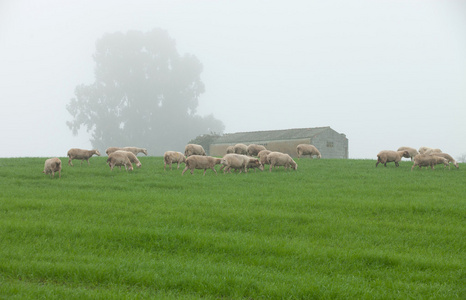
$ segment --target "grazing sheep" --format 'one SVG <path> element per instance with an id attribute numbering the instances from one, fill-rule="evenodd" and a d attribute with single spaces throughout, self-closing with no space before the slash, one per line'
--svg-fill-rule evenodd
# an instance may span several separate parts
<path id="1" fill-rule="evenodd" d="M 114 152 L 119 150 L 123 150 L 123 148 L 121 147 L 110 147 L 106 149 L 106 154 L 109 155 Z"/>
<path id="2" fill-rule="evenodd" d="M 44 165 L 44 169 L 42 173 L 49 174 L 51 174 L 51 178 L 54 178 L 55 171 L 59 173 L 59 178 L 61 178 L 61 175 L 62 163 L 60 159 L 55 157 L 56 158 L 51 158 L 46 160 Z"/>
<path id="3" fill-rule="evenodd" d="M 81 159 L 81 164 L 79 164 L 82 165 L 82 163 L 85 159 L 88 163 L 88 165 L 90 165 L 89 160 L 89 158 L 93 156 L 95 153 L 98 157 L 99 156 L 101 155 L 99 151 L 94 149 L 95 150 L 87 150 L 75 148 L 71 148 L 67 153 L 67 155 L 69 158 L 68 164 L 72 166 L 73 166 L 72 161 L 74 159 Z"/>
<path id="4" fill-rule="evenodd" d="M 233 153 L 247 155 L 247 146 L 244 144 L 239 143 L 234 146 L 235 152 Z"/>
<path id="5" fill-rule="evenodd" d="M 221 160 L 222 167 L 220 169 L 224 168 L 224 173 L 227 172 L 231 173 L 232 168 L 236 170 L 239 169 L 240 173 L 244 170 L 245 174 L 249 168 L 258 168 L 263 170 L 263 166 L 260 163 L 259 159 L 250 157 L 245 155 L 231 153 L 225 155 Z"/>
<path id="6" fill-rule="evenodd" d="M 269 164 L 269 162 L 267 160 L 267 155 L 271 153 L 273 151 L 267 150 L 263 150 L 259 152 L 258 155 L 259 160 L 262 165 Z"/>
<path id="7" fill-rule="evenodd" d="M 410 157 L 408 151 L 404 150 L 402 151 L 382 150 L 384 151 L 380 151 L 377 155 L 377 159 L 376 168 L 380 162 L 381 163 L 384 164 L 385 168 L 388 162 L 395 162 L 396 167 L 398 167 L 402 157 L 408 158 Z"/>
<path id="8" fill-rule="evenodd" d="M 448 163 L 451 163 L 458 169 L 459 167 L 459 165 L 457 161 L 450 155 L 446 153 L 435 153 L 432 155 L 442 157 L 446 159 L 447 159 Z M 450 164 L 449 165 L 448 164 L 450 170 Z"/>
<path id="9" fill-rule="evenodd" d="M 286 170 L 289 166 L 290 167 L 295 170 L 297 170 L 297 165 L 295 161 L 287 154 L 279 152 L 272 152 L 267 155 L 267 159 L 270 165 L 269 172 L 271 172 L 273 167 L 278 166 L 283 166 Z"/>
<path id="10" fill-rule="evenodd" d="M 441 149 L 435 148 L 437 149 L 428 149 L 428 150 L 423 153 L 425 154 L 432 154 L 443 153 Z"/>
<path id="11" fill-rule="evenodd" d="M 415 156 L 420 153 L 414 148 L 408 147 L 402 146 L 404 147 L 400 147 L 396 150 L 399 151 L 408 151 L 408 152 L 410 156 L 411 161 L 415 160 L 414 159 L 414 155 Z"/>
<path id="12" fill-rule="evenodd" d="M 437 153 L 441 153 L 443 152 L 439 149 L 438 148 L 436 149 L 428 147 L 423 146 L 425 147 L 420 147 L 419 150 L 419 154 L 428 154 Z"/>
<path id="13" fill-rule="evenodd" d="M 259 152 L 267 149 L 264 146 L 255 144 L 249 144 L 251 145 L 247 146 L 247 155 L 252 156 L 257 156 Z"/>
<path id="14" fill-rule="evenodd" d="M 299 144 L 297 147 L 298 160 L 302 155 L 310 155 L 311 160 L 314 157 L 312 156 L 317 156 L 317 158 L 321 158 L 321 154 L 317 148 L 313 145 L 307 144 Z"/>
<path id="15" fill-rule="evenodd" d="M 196 169 L 204 169 L 204 171 L 203 175 L 205 176 L 206 170 L 208 169 L 212 169 L 217 175 L 217 171 L 215 169 L 215 165 L 220 164 L 221 162 L 221 158 L 217 158 L 210 156 L 194 155 L 192 155 L 186 158 L 186 166 L 182 173 L 182 175 L 184 174 L 186 170 L 190 169 L 191 174 L 193 174 L 193 170 Z"/>
<path id="16" fill-rule="evenodd" d="M 234 146 L 228 146 L 226 150 L 226 154 L 232 153 L 236 153 L 235 152 Z"/>
<path id="17" fill-rule="evenodd" d="M 188 157 L 192 155 L 197 155 L 206 156 L 206 153 L 204 149 L 201 145 L 195 144 L 189 144 L 185 146 L 185 151 L 184 153 L 186 157 Z"/>
<path id="18" fill-rule="evenodd" d="M 434 155 L 424 154 L 419 154 L 414 157 L 414 163 L 411 169 L 411 171 L 413 170 L 415 166 L 419 166 L 420 169 L 423 166 L 430 166 L 432 170 L 433 168 L 434 170 L 434 165 L 441 164 L 442 162 L 445 166 L 449 165 L 448 161 L 446 158 Z"/>
<path id="19" fill-rule="evenodd" d="M 148 154 L 147 149 L 143 148 L 135 147 L 123 147 L 123 149 L 120 149 L 126 151 L 131 152 L 135 155 L 139 154 L 137 153 L 142 153 L 146 155 L 147 156 Z"/>
<path id="20" fill-rule="evenodd" d="M 122 153 L 126 155 L 132 164 L 134 162 L 139 169 L 142 165 L 138 158 L 137 157 L 133 152 L 122 150 L 119 150 L 114 152 L 115 153 Z M 121 166 L 120 167 L 121 169 Z"/>
<path id="21" fill-rule="evenodd" d="M 166 151 L 164 154 L 164 172 L 166 169 L 166 165 L 169 164 L 170 168 L 171 171 L 172 169 L 172 163 L 175 162 L 177 163 L 177 169 L 179 169 L 180 163 L 186 163 L 186 157 L 182 154 L 184 153 L 173 151 Z"/>
<path id="22" fill-rule="evenodd" d="M 126 154 L 121 152 L 114 152 L 109 155 L 107 161 L 112 171 L 115 166 L 125 166 L 126 171 L 130 170 L 131 171 L 133 170 L 133 166 L 132 166 L 131 162 Z"/>

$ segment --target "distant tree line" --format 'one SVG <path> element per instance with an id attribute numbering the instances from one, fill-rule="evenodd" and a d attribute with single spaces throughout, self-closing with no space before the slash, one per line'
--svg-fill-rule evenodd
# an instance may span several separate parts
<path id="1" fill-rule="evenodd" d="M 167 150 L 181 150 L 194 137 L 214 132 L 221 134 L 224 129 L 223 123 L 212 115 L 201 117 L 196 112 L 200 95 L 206 90 L 201 80 L 202 64 L 194 55 L 186 54 L 182 56 L 177 53 L 175 40 L 171 39 L 165 30 L 155 29 L 146 33 L 138 31 L 130 31 L 125 34 L 119 32 L 105 35 L 96 42 L 95 63 L 95 82 L 89 85 L 81 84 L 76 87 L 74 96 L 66 107 L 73 119 L 66 123 L 75 135 L 82 126 L 91 134 L 91 143 L 94 148 L 103 149 L 110 146 L 138 146 L 147 148 L 151 155 L 160 155 Z"/>

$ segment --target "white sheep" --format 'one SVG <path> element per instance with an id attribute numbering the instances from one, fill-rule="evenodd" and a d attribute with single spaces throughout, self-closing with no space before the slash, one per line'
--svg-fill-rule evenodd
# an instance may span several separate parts
<path id="1" fill-rule="evenodd" d="M 445 167 L 446 166 L 449 165 L 448 161 L 446 158 L 435 155 L 423 154 L 419 154 L 414 157 L 414 163 L 411 169 L 411 171 L 413 170 L 415 166 L 419 166 L 419 168 L 423 167 L 424 166 L 430 166 L 433 170 L 435 165 L 443 163 Z"/>
<path id="2" fill-rule="evenodd" d="M 442 151 L 440 149 L 436 148 L 436 149 L 428 147 L 427 147 L 424 146 L 419 148 L 419 154 L 427 154 L 438 153 L 442 153 Z"/>
<path id="3" fill-rule="evenodd" d="M 166 170 L 166 166 L 168 163 L 171 171 L 172 169 L 172 164 L 173 162 L 177 163 L 177 169 L 179 169 L 180 163 L 186 163 L 186 157 L 182 154 L 184 153 L 173 151 L 166 151 L 164 154 L 164 171 Z"/>
<path id="4" fill-rule="evenodd" d="M 263 150 L 259 152 L 258 155 L 259 160 L 262 165 L 269 164 L 269 162 L 267 160 L 267 155 L 271 153 L 273 151 L 267 150 Z"/>
<path id="5" fill-rule="evenodd" d="M 397 151 L 408 151 L 411 161 L 415 160 L 414 159 L 414 155 L 415 156 L 420 153 L 414 148 L 410 147 L 402 146 L 397 149 Z"/>
<path id="6" fill-rule="evenodd" d="M 287 154 L 279 152 L 272 152 L 267 155 L 267 161 L 268 161 L 270 165 L 269 172 L 271 172 L 273 167 L 278 166 L 283 166 L 286 170 L 289 166 L 290 167 L 295 170 L 297 170 L 297 165 L 295 161 Z"/>
<path id="7" fill-rule="evenodd" d="M 128 157 L 125 153 L 117 152 L 115 151 L 108 156 L 108 157 L 107 161 L 112 171 L 115 166 L 125 166 L 126 171 L 130 170 L 131 172 L 133 169 L 133 167 Z"/>
<path id="8" fill-rule="evenodd" d="M 109 155 L 114 152 L 119 150 L 123 150 L 123 147 L 110 147 L 106 149 L 106 154 Z"/>
<path id="9" fill-rule="evenodd" d="M 247 146 L 245 144 L 239 143 L 234 146 L 235 152 L 233 153 L 247 155 Z"/>
<path id="10" fill-rule="evenodd" d="M 396 167 L 398 167 L 402 157 L 408 158 L 410 157 L 408 151 L 405 150 L 403 151 L 382 150 L 377 155 L 377 159 L 376 168 L 380 162 L 381 163 L 384 164 L 385 168 L 388 162 L 395 162 Z"/>
<path id="11" fill-rule="evenodd" d="M 311 160 L 314 157 L 312 156 L 317 156 L 317 158 L 321 158 L 322 157 L 320 152 L 319 151 L 314 145 L 306 144 L 299 144 L 297 147 L 298 160 L 302 155 L 310 155 Z"/>
<path id="12" fill-rule="evenodd" d="M 227 172 L 231 173 L 231 169 L 240 170 L 240 174 L 244 170 L 245 174 L 249 168 L 258 168 L 263 170 L 263 166 L 260 163 L 258 158 L 255 158 L 243 155 L 231 153 L 225 155 L 221 160 L 222 167 L 220 169 L 224 168 L 223 173 Z"/>
<path id="13" fill-rule="evenodd" d="M 252 156 L 257 156 L 259 152 L 266 149 L 263 145 L 251 144 L 248 146 L 247 147 L 247 155 Z"/>
<path id="14" fill-rule="evenodd" d="M 436 148 L 434 149 L 428 149 L 428 150 L 423 153 L 425 154 L 432 154 L 443 153 L 441 149 Z"/>
<path id="15" fill-rule="evenodd" d="M 431 155 L 442 157 L 446 159 L 447 159 L 448 163 L 451 163 L 458 169 L 459 167 L 459 165 L 457 161 L 450 155 L 446 153 L 435 153 Z M 448 164 L 450 170 L 450 164 L 449 165 Z"/>
<path id="16" fill-rule="evenodd" d="M 88 159 L 94 155 L 100 156 L 101 155 L 99 151 L 95 149 L 93 150 L 87 150 L 75 148 L 71 148 L 67 153 L 68 158 L 69 156 L 68 164 L 73 167 L 72 160 L 75 159 L 81 159 L 81 164 L 79 165 L 82 165 L 82 163 L 85 159 L 88 163 L 89 166 L 90 164 Z"/>
<path id="17" fill-rule="evenodd" d="M 186 158 L 186 166 L 184 170 L 182 171 L 182 175 L 189 169 L 192 175 L 194 169 L 204 169 L 204 171 L 203 175 L 205 176 L 206 170 L 208 169 L 212 169 L 217 175 L 217 171 L 215 169 L 215 165 L 216 165 L 221 163 L 221 158 L 217 158 L 210 156 L 194 155 L 192 155 Z"/>
<path id="18" fill-rule="evenodd" d="M 139 154 L 137 153 L 142 153 L 146 155 L 147 156 L 148 154 L 147 149 L 143 148 L 135 147 L 122 147 L 124 148 L 120 150 L 122 150 L 131 152 L 135 155 Z"/>
<path id="19" fill-rule="evenodd" d="M 136 164 L 136 165 L 139 169 L 142 165 L 138 158 L 137 157 L 133 152 L 122 150 L 118 150 L 113 153 L 122 153 L 126 155 L 130 161 L 132 163 Z M 120 168 L 121 170 L 121 165 Z"/>
<path id="20" fill-rule="evenodd" d="M 236 153 L 235 152 L 234 146 L 228 146 L 226 150 L 226 154 L 232 153 Z"/>
<path id="21" fill-rule="evenodd" d="M 51 178 L 53 178 L 56 171 L 57 172 L 59 173 L 59 178 L 61 178 L 61 175 L 62 163 L 60 159 L 55 157 L 56 158 L 52 158 L 48 159 L 45 161 L 43 173 L 47 174 L 51 174 Z"/>
<path id="22" fill-rule="evenodd" d="M 189 144 L 185 146 L 185 150 L 184 154 L 187 158 L 188 157 L 192 155 L 197 155 L 206 156 L 206 153 L 204 149 L 201 145 L 195 144 Z"/>

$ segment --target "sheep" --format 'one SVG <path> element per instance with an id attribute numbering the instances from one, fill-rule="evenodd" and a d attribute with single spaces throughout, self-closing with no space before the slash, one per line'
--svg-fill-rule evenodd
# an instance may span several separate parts
<path id="1" fill-rule="evenodd" d="M 415 156 L 420 153 L 414 148 L 402 146 L 397 149 L 397 151 L 408 151 L 408 152 L 410 156 L 411 161 L 415 160 L 414 159 L 414 155 Z"/>
<path id="2" fill-rule="evenodd" d="M 420 169 L 423 166 L 430 166 L 432 170 L 433 168 L 434 170 L 434 165 L 438 164 L 443 163 L 446 168 L 447 164 L 449 166 L 448 160 L 446 158 L 434 155 L 424 154 L 419 154 L 414 157 L 414 163 L 411 169 L 411 171 L 413 170 L 415 166 L 419 166 Z"/>
<path id="3" fill-rule="evenodd" d="M 110 147 L 106 149 L 106 154 L 109 155 L 114 152 L 118 150 L 123 150 L 123 148 L 121 147 Z"/>
<path id="4" fill-rule="evenodd" d="M 126 155 L 132 164 L 134 162 L 139 169 L 142 165 L 138 158 L 137 157 L 133 152 L 122 150 L 118 150 L 113 153 L 122 153 Z M 121 170 L 121 165 L 120 168 Z"/>
<path id="5" fill-rule="evenodd" d="M 279 152 L 272 152 L 267 155 L 267 161 L 268 161 L 270 165 L 269 172 L 271 172 L 273 167 L 276 166 L 283 166 L 286 170 L 289 166 L 290 167 L 295 170 L 297 170 L 297 165 L 295 161 L 287 154 Z"/>
<path id="6" fill-rule="evenodd" d="M 59 178 L 61 178 L 61 175 L 62 163 L 60 159 L 55 157 L 56 158 L 51 158 L 46 160 L 44 165 L 44 169 L 42 173 L 49 174 L 51 174 L 51 178 L 54 178 L 55 171 L 59 173 Z"/>
<path id="7" fill-rule="evenodd" d="M 247 146 L 244 144 L 239 143 L 234 146 L 235 152 L 233 153 L 247 155 Z"/>
<path id="8" fill-rule="evenodd" d="M 247 147 L 247 155 L 252 156 L 257 156 L 259 152 L 266 149 L 263 145 L 251 144 L 248 146 Z"/>
<path id="9" fill-rule="evenodd" d="M 182 172 L 182 176 L 186 171 L 186 170 L 190 169 L 191 174 L 193 174 L 193 170 L 196 169 L 204 169 L 204 171 L 203 175 L 205 176 L 206 170 L 210 168 L 211 169 L 217 174 L 217 172 L 215 169 L 215 165 L 220 164 L 221 162 L 221 158 L 217 158 L 210 156 L 194 155 L 192 155 L 186 158 L 186 166 L 184 170 Z"/>
<path id="10" fill-rule="evenodd" d="M 457 161 L 450 155 L 446 153 L 435 153 L 432 155 L 442 157 L 446 159 L 447 159 L 448 163 L 451 163 L 458 169 L 459 167 L 459 165 Z M 450 164 L 449 165 L 448 164 L 450 170 Z"/>
<path id="11" fill-rule="evenodd" d="M 226 154 L 232 153 L 236 153 L 235 152 L 234 146 L 228 146 L 226 150 Z"/>
<path id="12" fill-rule="evenodd" d="M 259 152 L 257 156 L 258 156 L 259 160 L 262 165 L 269 164 L 269 162 L 267 160 L 267 155 L 271 153 L 273 151 L 267 150 L 263 150 Z"/>
<path id="13" fill-rule="evenodd" d="M 320 159 L 321 158 L 321 154 L 317 148 L 313 145 L 307 144 L 299 144 L 297 147 L 298 160 L 303 155 L 310 155 L 311 160 L 312 159 L 314 155 L 315 156 Z"/>
<path id="14" fill-rule="evenodd" d="M 137 153 L 142 153 L 146 155 L 147 156 L 148 154 L 147 149 L 143 148 L 135 147 L 123 147 L 123 149 L 120 149 L 126 151 L 131 152 L 135 155 L 139 154 Z"/>
<path id="15" fill-rule="evenodd" d="M 441 150 L 437 148 L 438 149 L 434 149 L 429 147 L 427 147 L 424 146 L 419 148 L 419 154 L 427 154 L 438 153 L 442 153 L 442 151 Z"/>
<path id="16" fill-rule="evenodd" d="M 437 149 L 429 149 L 423 154 L 430 154 L 430 155 L 439 153 L 443 153 L 441 149 L 435 148 Z"/>
<path id="17" fill-rule="evenodd" d="M 112 171 L 115 166 L 125 166 L 126 171 L 130 170 L 131 171 L 133 170 L 133 166 L 132 166 L 131 162 L 126 154 L 121 152 L 114 152 L 109 155 L 107 161 Z"/>
<path id="18" fill-rule="evenodd" d="M 226 154 L 221 160 L 222 167 L 220 169 L 224 168 L 223 172 L 231 172 L 231 169 L 239 169 L 240 173 L 244 170 L 245 174 L 249 168 L 256 168 L 256 167 L 262 170 L 263 170 L 263 166 L 261 165 L 259 160 L 258 158 L 254 158 L 244 155 L 243 155 L 231 153 L 230 154 Z"/>
<path id="19" fill-rule="evenodd" d="M 93 156 L 95 153 L 98 157 L 99 156 L 101 155 L 99 151 L 94 149 L 95 150 L 87 150 L 75 148 L 71 148 L 67 153 L 68 158 L 69 156 L 68 165 L 73 166 L 72 161 L 74 159 L 81 159 L 81 164 L 80 164 L 82 167 L 82 163 L 85 159 L 88 163 L 88 165 L 90 165 L 89 160 L 89 158 Z"/>
<path id="20" fill-rule="evenodd" d="M 384 151 L 380 151 L 377 155 L 377 159 L 376 168 L 380 162 L 381 163 L 384 164 L 385 168 L 388 162 L 395 162 L 396 167 L 398 167 L 402 157 L 408 158 L 410 157 L 408 151 L 404 150 L 402 151 L 382 150 Z"/>
<path id="21" fill-rule="evenodd" d="M 169 164 L 170 168 L 171 171 L 172 169 L 172 163 L 175 162 L 177 163 L 177 169 L 179 169 L 180 163 L 186 163 L 186 157 L 182 154 L 184 153 L 173 151 L 166 151 L 164 154 L 164 172 L 166 169 L 166 165 Z"/>
<path id="22" fill-rule="evenodd" d="M 188 157 L 192 155 L 197 155 L 206 156 L 206 153 L 204 149 L 201 145 L 195 144 L 189 144 L 185 146 L 185 150 L 184 154 L 187 158 Z"/>

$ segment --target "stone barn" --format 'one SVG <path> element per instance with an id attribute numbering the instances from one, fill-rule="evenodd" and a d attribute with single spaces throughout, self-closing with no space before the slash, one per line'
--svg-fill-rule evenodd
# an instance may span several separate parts
<path id="1" fill-rule="evenodd" d="M 253 144 L 264 145 L 268 150 L 286 153 L 293 157 L 297 157 L 296 147 L 300 144 L 312 144 L 321 152 L 322 158 L 348 158 L 348 140 L 345 134 L 337 132 L 329 127 L 316 127 L 314 128 L 304 128 L 280 130 L 245 132 L 232 133 L 223 135 L 210 145 L 209 152 L 211 156 L 222 156 L 226 154 L 226 147 L 240 143 L 248 145 Z"/>

